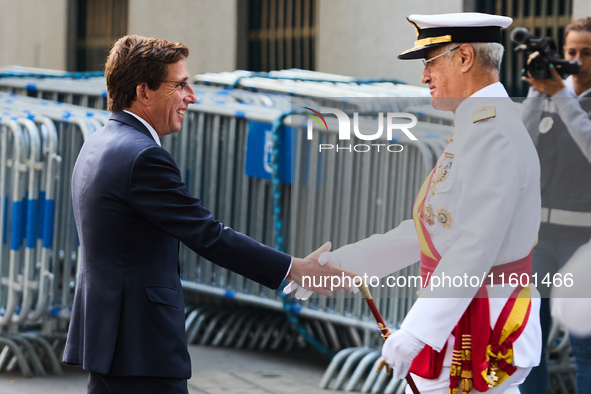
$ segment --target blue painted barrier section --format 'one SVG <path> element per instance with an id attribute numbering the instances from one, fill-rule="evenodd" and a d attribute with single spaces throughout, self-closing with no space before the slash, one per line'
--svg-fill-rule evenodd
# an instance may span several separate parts
<path id="1" fill-rule="evenodd" d="M 39 196 L 39 210 L 38 219 L 39 221 L 37 227 L 38 231 L 37 234 L 37 238 L 43 240 L 43 234 L 45 214 L 46 195 L 45 191 L 40 191 Z"/>
<path id="2" fill-rule="evenodd" d="M 27 221 L 28 203 L 27 205 L 28 197 L 28 191 L 25 195 L 25 196 L 21 202 L 21 211 L 22 209 L 21 218 L 21 224 L 19 236 L 21 246 L 24 242 L 26 237 Z"/>
<path id="3" fill-rule="evenodd" d="M 26 237 L 26 247 L 33 250 L 36 246 L 37 223 L 38 207 L 38 201 L 34 199 L 29 199 L 27 205 L 27 214 Z"/>
<path id="4" fill-rule="evenodd" d="M 43 237 L 43 248 L 49 249 L 52 247 L 53 239 L 53 228 L 55 209 L 55 200 L 46 200 L 44 209 L 43 230 L 42 229 Z"/>
<path id="5" fill-rule="evenodd" d="M 22 215 L 23 215 L 23 201 L 17 201 L 13 203 L 12 217 L 11 236 L 11 249 L 17 251 L 19 250 L 22 243 L 22 238 L 20 235 L 22 231 L 23 221 Z"/>
<path id="6" fill-rule="evenodd" d="M 255 121 L 249 121 L 248 126 L 246 158 L 246 163 L 245 172 L 248 176 L 265 179 L 272 179 L 273 175 L 273 133 L 271 124 Z M 280 127 L 281 139 L 279 151 L 280 170 L 279 179 L 284 183 L 293 184 L 294 174 L 292 162 L 292 152 L 293 138 L 297 135 L 297 131 L 288 127 Z"/>

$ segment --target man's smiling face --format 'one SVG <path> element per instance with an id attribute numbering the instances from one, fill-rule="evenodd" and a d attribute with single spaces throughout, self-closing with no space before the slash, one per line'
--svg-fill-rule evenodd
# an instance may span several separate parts
<path id="1" fill-rule="evenodd" d="M 154 128 L 160 137 L 177 132 L 181 129 L 181 124 L 188 105 L 197 101 L 194 91 L 188 83 L 183 89 L 183 83 L 189 80 L 189 75 L 186 66 L 186 61 L 183 59 L 175 63 L 167 65 L 168 70 L 166 78 L 155 91 L 151 91 L 150 104 L 147 115 L 148 119 L 146 119 Z"/>

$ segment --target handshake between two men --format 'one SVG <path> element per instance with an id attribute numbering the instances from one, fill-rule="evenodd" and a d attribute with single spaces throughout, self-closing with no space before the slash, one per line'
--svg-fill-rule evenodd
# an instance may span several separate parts
<path id="1" fill-rule="evenodd" d="M 326 243 L 303 259 L 295 258 L 292 265 L 291 270 L 287 278 L 291 281 L 283 290 L 286 295 L 296 290 L 295 298 L 303 300 L 307 300 L 314 292 L 327 296 L 331 295 L 333 291 L 337 291 L 346 290 L 352 292 L 357 292 L 355 285 L 359 286 L 360 277 L 357 274 L 342 268 L 336 259 L 331 260 L 331 241 Z"/>
<path id="2" fill-rule="evenodd" d="M 307 300 L 315 292 L 329 297 L 335 291 L 346 290 L 357 294 L 368 272 L 363 273 L 363 277 L 358 273 L 345 269 L 338 254 L 330 251 L 331 243 L 327 242 L 304 259 L 294 258 L 290 273 L 287 278 L 292 281 L 282 290 L 286 295 L 295 291 L 295 299 Z M 392 375 L 394 379 L 404 379 L 407 375 L 412 361 L 424 347 L 424 343 L 400 328 L 388 337 L 382 349 L 382 356 L 392 369 Z M 363 262 L 359 261 L 354 267 L 347 268 L 360 268 Z"/>

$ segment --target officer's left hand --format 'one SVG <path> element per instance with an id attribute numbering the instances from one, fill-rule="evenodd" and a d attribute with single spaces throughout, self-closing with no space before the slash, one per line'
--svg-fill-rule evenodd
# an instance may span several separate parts
<path id="1" fill-rule="evenodd" d="M 537 79 L 531 78 L 528 71 L 528 75 L 521 78 L 528 83 L 532 84 L 533 89 L 552 96 L 565 87 L 564 83 L 562 79 L 557 71 L 553 65 L 551 65 L 550 70 L 552 78 L 542 79 Z"/>
<path id="2" fill-rule="evenodd" d="M 388 337 L 383 346 L 382 351 L 382 356 L 392 369 L 392 375 L 393 379 L 404 379 L 407 375 L 413 360 L 424 347 L 426 343 L 424 343 L 413 336 L 403 329 L 399 329 Z"/>

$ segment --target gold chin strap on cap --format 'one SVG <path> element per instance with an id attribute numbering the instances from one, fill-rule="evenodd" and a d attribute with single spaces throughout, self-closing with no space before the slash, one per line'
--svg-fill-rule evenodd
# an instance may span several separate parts
<path id="1" fill-rule="evenodd" d="M 445 36 L 429 37 L 418 40 L 415 41 L 414 46 L 412 49 L 416 49 L 421 48 L 425 46 L 442 43 L 448 43 L 452 41 L 452 36 L 450 35 L 443 35 Z"/>

